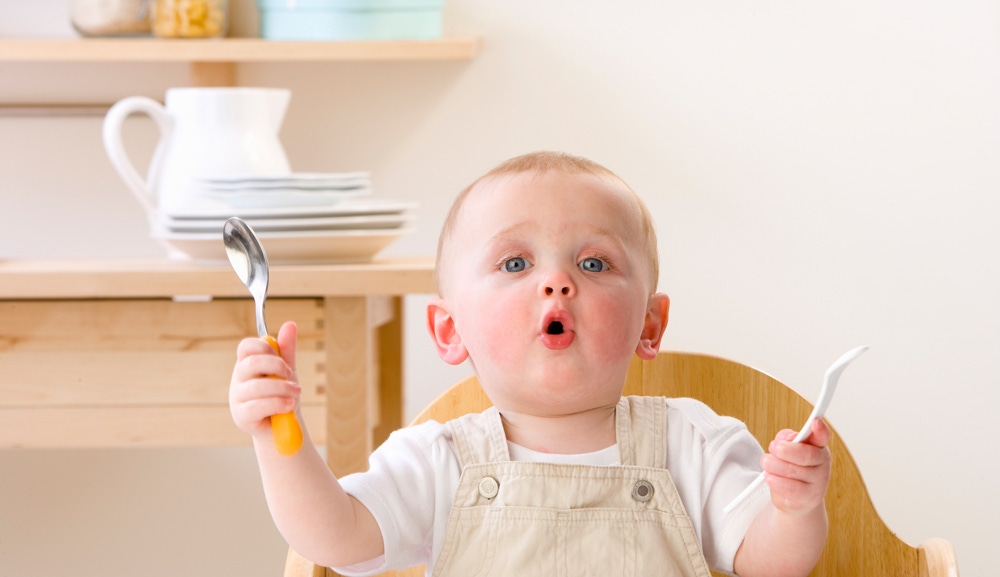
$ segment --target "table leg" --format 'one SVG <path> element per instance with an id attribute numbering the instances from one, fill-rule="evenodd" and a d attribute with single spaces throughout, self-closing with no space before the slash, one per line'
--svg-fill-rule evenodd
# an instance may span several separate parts
<path id="1" fill-rule="evenodd" d="M 327 462 L 337 477 L 367 469 L 367 459 L 373 447 L 368 407 L 369 395 L 374 383 L 374 361 L 375 355 L 371 316 L 366 296 L 342 297 L 326 297 L 325 344 L 327 362 L 326 439 Z"/>
<path id="2" fill-rule="evenodd" d="M 390 318 L 377 328 L 378 344 L 379 392 L 380 408 L 378 424 L 374 431 L 374 445 L 378 447 L 392 432 L 404 426 L 403 379 L 403 297 L 395 296 L 389 300 Z"/>
<path id="3" fill-rule="evenodd" d="M 326 432 L 327 462 L 338 476 L 366 469 L 369 454 L 394 431 L 403 426 L 403 333 L 402 296 L 371 296 L 367 297 L 325 297 L 326 381 Z"/>

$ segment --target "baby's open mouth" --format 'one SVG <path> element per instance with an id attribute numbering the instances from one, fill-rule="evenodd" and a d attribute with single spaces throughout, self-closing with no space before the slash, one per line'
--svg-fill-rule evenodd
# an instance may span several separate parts
<path id="1" fill-rule="evenodd" d="M 572 317 L 565 311 L 551 311 L 544 317 L 542 334 L 539 335 L 540 340 L 544 346 L 550 350 L 557 351 L 570 347 L 575 339 L 575 328 Z"/>

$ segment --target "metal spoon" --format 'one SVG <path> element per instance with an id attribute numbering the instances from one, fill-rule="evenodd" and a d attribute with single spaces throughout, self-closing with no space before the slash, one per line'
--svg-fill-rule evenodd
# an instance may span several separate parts
<path id="1" fill-rule="evenodd" d="M 244 221 L 237 217 L 231 217 L 225 223 L 223 229 L 223 239 L 227 255 L 236 274 L 251 293 L 255 303 L 256 321 L 258 336 L 268 342 L 276 353 L 280 354 L 277 341 L 269 335 L 265 324 L 264 309 L 268 284 L 268 264 L 265 252 L 253 231 Z M 294 455 L 302 445 L 302 432 L 294 412 L 271 416 L 272 433 L 277 451 L 283 455 Z"/>
<path id="2" fill-rule="evenodd" d="M 824 381 L 816 405 L 802 428 L 792 442 L 797 443 L 801 442 L 809 436 L 813 422 L 817 419 L 823 418 L 835 391 L 840 377 L 847 365 L 868 349 L 866 344 L 849 351 L 836 360 L 827 370 L 824 376 Z M 724 513 L 729 513 L 738 505 L 764 481 L 765 476 L 763 471 L 756 479 L 724 508 Z"/>

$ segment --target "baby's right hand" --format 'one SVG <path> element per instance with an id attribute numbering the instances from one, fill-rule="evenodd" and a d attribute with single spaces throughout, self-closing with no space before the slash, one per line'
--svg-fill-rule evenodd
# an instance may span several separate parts
<path id="1" fill-rule="evenodd" d="M 256 437 L 271 437 L 270 416 L 295 410 L 301 392 L 295 368 L 297 325 L 288 321 L 279 330 L 277 338 L 282 356 L 277 355 L 274 350 L 265 340 L 258 338 L 248 338 L 241 341 L 237 350 L 237 359 L 231 379 L 229 401 L 232 416 L 238 428 Z"/>

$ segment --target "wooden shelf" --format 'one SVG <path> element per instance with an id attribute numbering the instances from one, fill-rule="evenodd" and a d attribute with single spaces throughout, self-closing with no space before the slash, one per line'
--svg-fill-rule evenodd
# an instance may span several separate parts
<path id="1" fill-rule="evenodd" d="M 257 38 L 191 39 L 145 38 L 0 39 L 0 62 L 49 63 L 189 63 L 191 86 L 238 86 L 236 65 L 240 63 L 285 62 L 382 62 L 465 61 L 473 59 L 479 52 L 480 40 L 476 37 L 456 37 L 426 40 L 326 42 L 322 41 L 276 41 Z M 0 116 L 73 116 L 103 114 L 108 106 L 102 104 L 0 103 Z"/>
<path id="2" fill-rule="evenodd" d="M 346 42 L 274 41 L 255 38 L 235 38 L 200 40 L 188 39 L 179 40 L 146 38 L 104 39 L 91 38 L 69 39 L 0 39 L 0 62 L 87 62 L 91 63 L 152 62 L 205 62 L 228 63 L 257 62 L 401 61 L 471 60 L 479 51 L 479 39 L 475 37 L 455 37 L 429 40 L 395 41 L 354 41 Z"/>

